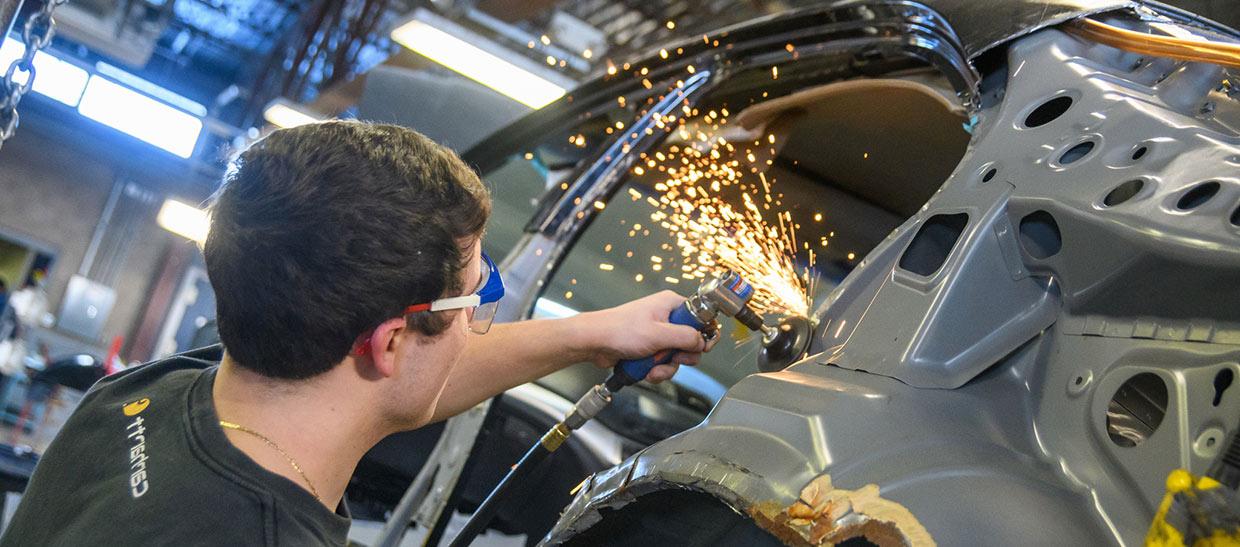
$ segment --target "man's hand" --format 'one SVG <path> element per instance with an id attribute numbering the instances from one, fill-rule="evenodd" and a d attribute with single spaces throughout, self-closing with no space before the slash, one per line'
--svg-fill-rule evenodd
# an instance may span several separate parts
<path id="1" fill-rule="evenodd" d="M 584 339 L 590 341 L 585 349 L 589 354 L 587 358 L 601 368 L 613 368 L 619 360 L 648 357 L 664 350 L 676 350 L 668 364 L 655 366 L 645 380 L 657 383 L 672 378 L 680 364 L 697 365 L 702 352 L 708 351 L 714 346 L 714 340 L 708 345 L 700 332 L 691 327 L 669 323 L 668 317 L 677 306 L 683 305 L 686 298 L 670 290 L 666 290 L 613 308 L 578 315 Z"/>
<path id="2" fill-rule="evenodd" d="M 672 291 L 664 291 L 617 307 L 560 319 L 534 320 L 494 325 L 485 336 L 470 336 L 463 357 L 452 370 L 432 420 L 437 421 L 464 411 L 484 400 L 513 387 L 536 379 L 574 364 L 589 361 L 605 368 L 613 367 L 619 359 L 647 357 L 666 350 L 676 351 L 669 364 L 654 367 L 645 379 L 656 383 L 671 378 L 680 364 L 697 364 L 701 353 L 710 349 L 698 331 L 688 326 L 670 324 L 669 314 L 686 299 Z"/>

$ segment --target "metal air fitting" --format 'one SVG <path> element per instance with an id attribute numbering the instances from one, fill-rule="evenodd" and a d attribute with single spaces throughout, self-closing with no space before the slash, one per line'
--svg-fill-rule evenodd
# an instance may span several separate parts
<path id="1" fill-rule="evenodd" d="M 612 401 L 612 393 L 602 385 L 596 385 L 578 400 L 563 422 L 570 430 L 576 430 L 593 418 Z"/>

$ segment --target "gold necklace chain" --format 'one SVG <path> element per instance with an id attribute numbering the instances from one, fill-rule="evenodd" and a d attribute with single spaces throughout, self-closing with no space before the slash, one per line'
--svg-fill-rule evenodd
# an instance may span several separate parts
<path id="1" fill-rule="evenodd" d="M 306 474 L 295 460 L 272 440 L 257 432 L 244 426 L 230 422 L 220 420 L 219 425 L 224 428 L 243 432 L 254 436 L 262 440 L 269 446 L 279 452 L 291 465 L 306 483 L 315 499 L 322 503 L 322 500 L 317 490 Z"/>

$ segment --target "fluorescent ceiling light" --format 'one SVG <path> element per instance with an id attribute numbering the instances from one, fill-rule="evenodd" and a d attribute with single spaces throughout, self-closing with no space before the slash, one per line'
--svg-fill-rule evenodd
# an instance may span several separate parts
<path id="1" fill-rule="evenodd" d="M 97 75 L 92 76 L 88 70 L 41 50 L 34 56 L 35 79 L 33 91 L 67 105 L 77 107 L 80 114 L 187 159 L 193 152 L 203 125 L 199 116 L 206 116 L 206 108 L 202 105 L 105 63 L 96 63 L 96 70 L 126 84 L 122 85 Z M 5 69 L 23 54 L 25 46 L 18 40 L 6 37 L 0 47 L 0 70 Z M 23 84 L 28 74 L 17 72 L 14 80 Z"/>
<path id="2" fill-rule="evenodd" d="M 101 62 L 95 64 L 97 73 L 128 86 L 199 117 L 207 116 L 207 108 L 203 105 L 109 64 Z"/>
<path id="3" fill-rule="evenodd" d="M 77 106 L 89 78 L 89 74 L 86 70 L 68 62 L 59 59 L 45 52 L 41 51 L 36 53 L 33 63 L 36 73 L 33 91 L 69 106 Z M 5 38 L 0 49 L 0 67 L 6 69 L 24 53 L 24 46 L 20 41 L 10 38 Z M 28 74 L 19 71 L 15 73 L 16 83 L 25 83 Z"/>
<path id="4" fill-rule="evenodd" d="M 392 39 L 411 50 L 534 109 L 541 108 L 566 94 L 567 82 L 556 83 L 534 72 L 534 62 L 512 53 L 498 45 L 420 7 L 414 18 L 391 32 Z M 511 60 L 502 59 L 497 53 L 509 56 Z"/>
<path id="5" fill-rule="evenodd" d="M 210 227 L 210 218 L 206 211 L 176 200 L 168 199 L 163 204 L 157 216 L 157 222 L 164 229 L 192 240 L 201 245 L 205 243 Z"/>
<path id="6" fill-rule="evenodd" d="M 289 128 L 318 122 L 322 119 L 304 110 L 299 108 L 282 98 L 277 98 L 268 105 L 263 114 L 265 120 L 274 125 L 281 128 Z"/>
<path id="7" fill-rule="evenodd" d="M 174 154 L 182 158 L 188 158 L 192 155 L 203 126 L 202 119 L 95 74 L 90 79 L 82 96 L 78 109 L 83 116 L 107 125 Z"/>

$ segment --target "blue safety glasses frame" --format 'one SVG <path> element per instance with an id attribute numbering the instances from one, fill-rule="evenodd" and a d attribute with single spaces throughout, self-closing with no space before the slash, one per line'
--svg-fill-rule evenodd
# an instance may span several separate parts
<path id="1" fill-rule="evenodd" d="M 479 287 L 474 293 L 462 296 L 439 299 L 425 303 L 412 305 L 404 309 L 405 314 L 427 311 L 435 312 L 456 309 L 466 309 L 470 315 L 469 330 L 476 334 L 484 334 L 488 332 L 496 313 L 499 300 L 505 295 L 505 288 L 498 267 L 486 253 L 481 252 L 483 267 L 480 274 Z"/>
<path id="2" fill-rule="evenodd" d="M 469 316 L 468 328 L 472 332 L 480 335 L 488 332 L 495 316 L 499 301 L 505 294 L 504 284 L 497 265 L 484 251 L 481 255 L 483 263 L 477 290 L 467 295 L 440 299 L 430 302 L 408 306 L 403 311 L 404 315 L 427 311 L 431 312 L 464 309 Z M 369 332 L 359 336 L 352 352 L 358 356 L 366 355 L 371 349 Z"/>

